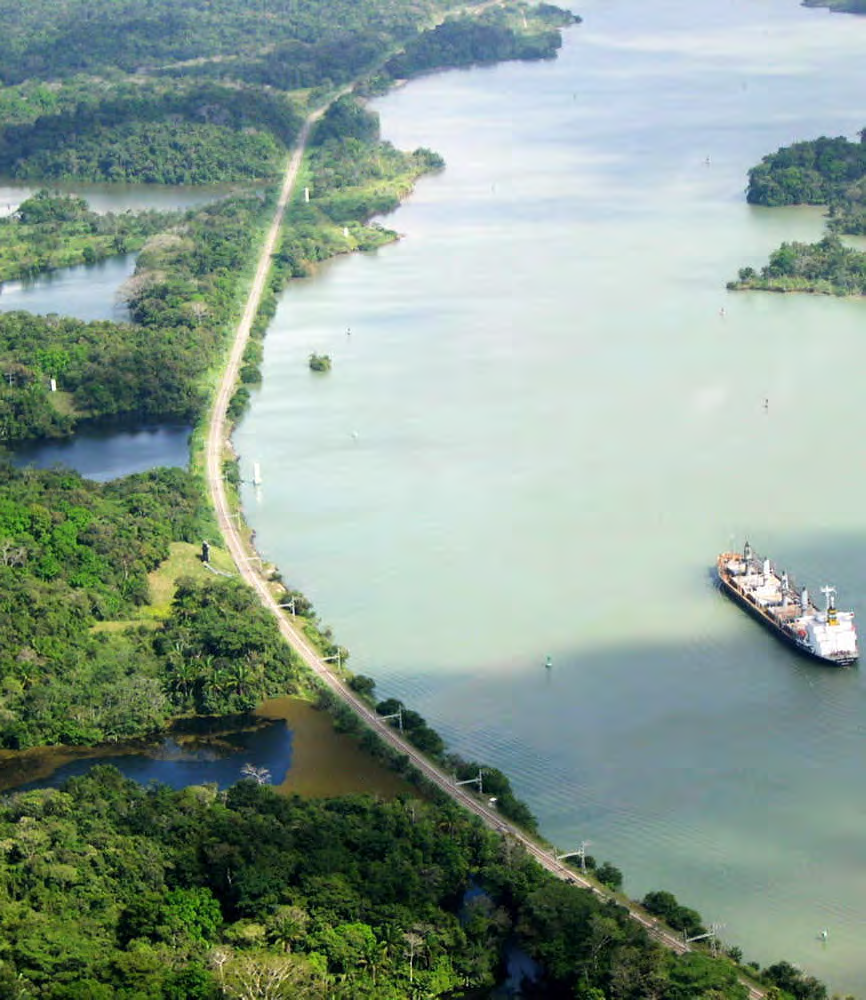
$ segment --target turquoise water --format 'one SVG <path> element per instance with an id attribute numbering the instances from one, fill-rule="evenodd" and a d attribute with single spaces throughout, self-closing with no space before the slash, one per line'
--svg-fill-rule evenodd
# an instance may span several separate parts
<path id="1" fill-rule="evenodd" d="M 866 306 L 860 301 L 725 292 L 725 282 L 785 239 L 815 239 L 823 225 L 816 210 L 764 211 L 744 204 L 747 168 L 781 144 L 823 133 L 854 135 L 861 126 L 866 21 L 801 8 L 793 1 L 594 0 L 555 62 L 449 73 L 420 80 L 378 102 L 385 136 L 404 148 L 432 146 L 448 161 L 388 222 L 406 238 L 374 255 L 336 261 L 286 293 L 265 344 L 264 383 L 235 439 L 247 474 L 259 462 L 264 485 L 244 497 L 261 552 L 307 593 L 352 653 L 352 666 L 423 713 L 458 749 L 506 769 L 552 840 L 565 849 L 589 839 L 592 853 L 623 867 L 631 895 L 669 888 L 761 963 L 785 957 L 842 990 L 866 991 L 860 931 L 866 912 L 866 806 L 860 793 L 866 696 L 860 671 L 832 671 L 798 660 L 716 592 L 709 573 L 718 551 L 746 538 L 812 587 L 834 581 L 841 601 L 866 619 L 861 412 Z M 333 370 L 316 378 L 305 363 L 310 351 L 331 354 Z"/>

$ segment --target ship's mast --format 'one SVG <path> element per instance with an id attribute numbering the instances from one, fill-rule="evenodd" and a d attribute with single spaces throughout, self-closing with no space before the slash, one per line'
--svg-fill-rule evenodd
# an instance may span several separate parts
<path id="1" fill-rule="evenodd" d="M 836 588 L 827 585 L 820 589 L 826 598 L 826 620 L 828 625 L 836 625 L 838 622 L 835 605 Z"/>

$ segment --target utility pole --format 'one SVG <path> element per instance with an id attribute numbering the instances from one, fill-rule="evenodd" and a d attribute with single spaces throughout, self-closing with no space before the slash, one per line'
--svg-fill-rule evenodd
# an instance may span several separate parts
<path id="1" fill-rule="evenodd" d="M 691 937 L 687 936 L 687 932 L 683 931 L 683 940 L 686 945 L 699 940 L 708 939 L 711 950 L 715 955 L 719 944 L 718 937 L 719 932 L 725 927 L 725 924 L 719 923 L 713 923 L 707 932 L 697 935 Z"/>
<path id="2" fill-rule="evenodd" d="M 483 772 L 480 768 L 477 776 L 472 778 L 459 781 L 455 780 L 454 785 L 458 786 L 470 784 L 476 784 L 477 786 L 479 795 L 483 794 Z"/>
<path id="3" fill-rule="evenodd" d="M 259 767 L 247 762 L 241 769 L 241 774 L 245 777 L 253 780 L 260 785 L 270 783 L 271 779 L 271 774 L 270 770 L 264 767 Z"/>
<path id="4" fill-rule="evenodd" d="M 582 841 L 578 853 L 579 858 L 580 857 L 581 865 L 581 869 L 585 874 L 586 870 L 586 848 L 591 845 L 589 841 Z"/>
<path id="5" fill-rule="evenodd" d="M 402 709 L 398 709 L 398 711 L 392 714 L 381 716 L 379 717 L 381 721 L 388 721 L 396 718 L 398 721 L 398 727 L 400 732 L 403 733 Z"/>
<path id="6" fill-rule="evenodd" d="M 576 850 L 566 852 L 562 854 L 557 854 L 554 848 L 554 856 L 557 861 L 572 857 L 579 857 L 580 859 L 582 872 L 586 873 L 586 848 L 592 843 L 588 841 L 582 841 L 579 848 Z"/>
<path id="7" fill-rule="evenodd" d="M 326 662 L 336 661 L 337 667 L 338 672 L 342 670 L 342 658 L 339 649 L 338 652 L 334 655 L 322 658 L 322 662 L 328 663 Z"/>

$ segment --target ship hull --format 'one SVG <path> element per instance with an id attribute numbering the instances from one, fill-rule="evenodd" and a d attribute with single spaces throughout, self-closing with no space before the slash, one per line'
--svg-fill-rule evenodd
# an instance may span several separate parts
<path id="1" fill-rule="evenodd" d="M 857 662 L 857 656 L 831 658 L 820 655 L 804 643 L 799 642 L 796 636 L 782 626 L 763 608 L 752 601 L 731 583 L 724 570 L 718 565 L 717 570 L 717 579 L 725 595 L 771 632 L 775 637 L 804 657 L 826 666 L 837 667 L 851 666 Z"/>

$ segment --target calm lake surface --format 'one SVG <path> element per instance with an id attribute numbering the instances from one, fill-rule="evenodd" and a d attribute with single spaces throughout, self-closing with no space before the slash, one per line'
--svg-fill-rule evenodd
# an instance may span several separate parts
<path id="1" fill-rule="evenodd" d="M 134 273 L 136 254 L 130 254 L 106 259 L 94 264 L 61 269 L 32 279 L 0 283 L 0 311 L 25 310 L 39 314 L 57 313 L 85 320 L 108 320 L 119 322 L 128 320 L 128 312 L 119 293 L 121 286 Z M 226 186 L 189 187 L 144 185 L 67 185 L 60 186 L 63 190 L 84 197 L 92 210 L 103 213 L 149 210 L 171 211 L 184 209 L 212 202 L 232 190 Z M 15 211 L 20 203 L 37 191 L 37 187 L 0 178 L 0 217 Z"/>
<path id="2" fill-rule="evenodd" d="M 61 465 L 73 468 L 87 478 L 103 481 L 147 470 L 158 466 L 187 467 L 189 459 L 189 426 L 156 425 L 145 427 L 108 426 L 100 428 L 82 428 L 72 439 L 21 446 L 15 449 L 13 462 L 18 465 L 45 468 Z M 0 311 L 24 310 L 43 315 L 55 313 L 88 321 L 97 320 L 125 321 L 129 315 L 118 294 L 119 288 L 134 271 L 135 255 L 129 254 L 93 264 L 67 268 L 27 281 L 5 283 L 0 290 Z"/>
<path id="3" fill-rule="evenodd" d="M 97 263 L 60 269 L 31 279 L 4 282 L 0 287 L 0 310 L 4 312 L 22 310 L 42 315 L 56 313 L 87 321 L 104 320 L 124 323 L 130 316 L 119 292 L 122 285 L 134 273 L 136 254 L 128 254 L 106 259 Z"/>
<path id="4" fill-rule="evenodd" d="M 122 427 L 84 428 L 71 440 L 23 446 L 15 449 L 15 464 L 47 469 L 57 464 L 71 467 L 89 479 L 103 481 L 161 466 L 186 467 L 189 459 L 189 426 L 160 425 L 144 427 Z M 55 313 L 89 321 L 102 320 L 125 322 L 129 314 L 120 294 L 121 285 L 134 273 L 136 254 L 129 254 L 107 259 L 94 264 L 66 268 L 24 281 L 10 281 L 0 285 L 0 311 L 23 310 L 42 315 Z M 90 185 L 73 189 L 97 211 L 115 211 L 154 209 L 169 210 L 186 208 L 213 200 L 225 192 L 223 188 L 157 188 L 145 185 Z M 4 205 L 12 210 L 36 189 L 0 181 L 0 216 Z"/>
<path id="5" fill-rule="evenodd" d="M 136 184 L 87 184 L 74 182 L 40 185 L 0 177 L 0 217 L 16 211 L 20 203 L 33 195 L 42 187 L 78 195 L 86 199 L 91 209 L 101 213 L 145 210 L 150 209 L 168 211 L 190 207 L 206 203 L 231 192 L 232 185 L 183 186 Z"/>
<path id="6" fill-rule="evenodd" d="M 112 426 L 84 429 L 68 440 L 22 445 L 15 449 L 12 463 L 20 467 L 51 468 L 58 465 L 74 469 L 86 478 L 102 482 L 162 466 L 184 468 L 189 465 L 189 441 L 191 430 L 189 426 L 157 425 L 156 426 L 123 428 Z"/>
<path id="7" fill-rule="evenodd" d="M 386 137 L 405 149 L 427 144 L 446 156 L 448 170 L 423 182 L 390 223 L 407 237 L 376 255 L 337 261 L 287 292 L 266 341 L 264 384 L 235 439 L 247 472 L 259 461 L 264 485 L 244 498 L 263 555 L 306 592 L 352 653 L 352 666 L 424 714 L 455 748 L 505 769 L 549 836 L 565 850 L 590 840 L 592 854 L 624 867 L 631 896 L 667 887 L 761 963 L 786 958 L 840 990 L 866 994 L 866 808 L 862 778 L 866 693 L 861 670 L 826 670 L 796 658 L 715 591 L 709 572 L 718 551 L 746 537 L 813 588 L 829 581 L 866 622 L 862 438 L 866 303 L 825 298 L 725 293 L 725 283 L 744 265 L 760 265 L 782 240 L 811 240 L 822 232 L 819 212 L 752 210 L 742 198 L 748 168 L 782 144 L 819 135 L 855 134 L 864 123 L 866 20 L 798 7 L 796 0 L 588 0 L 557 61 L 450 73 L 417 81 L 377 103 Z M 333 356 L 331 374 L 315 378 L 305 362 L 312 350 Z"/>

